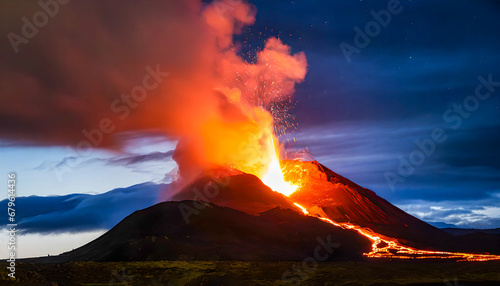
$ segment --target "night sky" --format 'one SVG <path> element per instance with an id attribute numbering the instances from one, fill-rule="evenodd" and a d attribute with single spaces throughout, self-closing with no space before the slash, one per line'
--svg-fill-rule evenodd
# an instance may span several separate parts
<path id="1" fill-rule="evenodd" d="M 286 142 L 286 147 L 291 151 L 307 149 L 314 158 L 334 171 L 371 190 L 406 211 L 437 226 L 455 226 L 473 228 L 500 228 L 500 54 L 499 20 L 500 4 L 496 1 L 413 1 L 401 0 L 399 5 L 394 1 L 310 1 L 250 1 L 257 9 L 255 25 L 245 28 L 234 39 L 242 45 L 241 54 L 251 60 L 256 51 L 262 49 L 265 39 L 274 35 L 291 47 L 293 53 L 304 51 L 308 64 L 308 72 L 304 81 L 296 86 L 292 113 L 298 126 L 292 135 L 297 143 Z M 72 157 L 62 143 L 46 140 L 45 126 L 24 108 L 20 111 L 4 106 L 0 111 L 0 137 L 2 144 L 2 174 L 16 170 L 20 175 L 23 196 L 80 193 L 95 194 L 144 182 L 167 183 L 171 181 L 169 171 L 176 165 L 170 158 L 176 139 L 163 142 L 153 136 L 148 139 L 136 138 L 120 152 L 96 150 L 90 158 L 82 159 L 75 170 L 62 180 L 55 178 L 53 168 Z M 16 103 L 16 92 L 9 83 L 9 76 L 29 70 L 35 66 L 52 88 L 66 85 L 52 79 L 65 73 L 57 64 L 40 67 L 58 50 L 50 50 L 54 27 L 62 23 L 49 23 L 43 32 L 16 55 L 6 37 L 2 41 L 0 97 L 5 104 Z M 1 32 L 6 35 L 10 30 L 21 26 L 20 16 L 34 11 L 6 1 L 1 8 L 17 7 L 13 16 L 6 17 Z M 384 27 L 375 23 L 372 14 L 387 16 L 388 4 L 394 9 Z M 84 71 L 91 79 L 93 67 L 97 70 L 113 63 L 104 62 L 86 66 Z M 132 57 L 138 47 L 131 44 L 123 46 L 124 53 L 115 57 Z M 91 26 L 75 24 L 75 35 L 81 32 L 92 38 Z M 26 137 L 11 131 L 12 126 L 38 134 Z M 121 41 L 126 38 L 126 27 L 112 27 Z M 65 120 L 55 112 L 49 119 L 57 124 Z M 341 47 L 351 46 L 356 51 L 346 56 Z M 92 46 L 92 42 L 78 42 L 83 51 Z M 141 9 L 137 14 L 131 13 L 127 17 L 148 17 Z M 354 42 L 361 37 L 369 40 L 361 47 Z M 476 91 L 481 84 L 480 94 L 490 93 L 488 97 L 478 98 Z M 374 36 L 356 36 L 358 29 Z M 169 39 L 160 38 L 161 45 L 169 46 Z M 138 66 L 134 63 L 120 67 L 131 69 Z M 418 147 L 416 140 L 424 145 L 428 152 Z M 19 87 L 18 93 L 30 91 L 24 87 Z M 367 24 L 379 30 L 365 30 Z M 131 72 L 136 78 L 143 70 Z M 108 15 L 110 24 L 116 15 Z M 74 109 L 76 102 L 67 102 Z M 39 44 L 44 50 L 34 50 Z"/>

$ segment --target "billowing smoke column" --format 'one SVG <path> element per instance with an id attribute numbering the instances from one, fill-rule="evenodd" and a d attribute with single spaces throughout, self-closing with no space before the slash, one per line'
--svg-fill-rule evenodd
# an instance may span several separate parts
<path id="1" fill-rule="evenodd" d="M 258 52 L 253 63 L 248 63 L 238 55 L 232 41 L 233 34 L 238 33 L 243 25 L 253 23 L 255 7 L 240 2 L 233 6 L 235 1 L 213 2 L 203 12 L 203 16 L 216 38 L 218 49 L 215 65 L 216 84 L 213 88 L 217 91 L 218 109 L 212 115 L 203 119 L 199 130 L 182 137 L 174 156 L 179 165 L 182 176 L 189 177 L 197 174 L 202 167 L 232 165 L 242 171 L 262 176 L 272 158 L 268 149 L 275 147 L 267 142 L 273 137 L 273 117 L 265 110 L 275 102 L 285 100 L 293 93 L 295 83 L 302 81 L 306 74 L 307 61 L 303 53 L 291 55 L 290 48 L 275 38 L 268 39 L 263 50 Z"/>
<path id="2" fill-rule="evenodd" d="M 76 150 L 92 148 L 108 148 L 119 149 L 122 144 L 117 134 L 156 131 L 180 141 L 174 156 L 178 164 L 181 176 L 187 180 L 206 167 L 230 165 L 258 175 L 269 161 L 266 141 L 272 134 L 273 117 L 265 109 L 280 101 L 285 100 L 294 92 L 294 85 L 304 79 L 307 69 L 307 62 L 304 53 L 290 55 L 290 48 L 275 38 L 270 38 L 251 64 L 238 55 L 237 45 L 233 44 L 233 35 L 240 33 L 242 28 L 255 22 L 256 8 L 246 2 L 232 0 L 216 1 L 204 6 L 199 0 L 155 1 L 95 1 L 75 1 L 63 5 L 55 0 L 52 6 L 42 7 L 34 2 L 5 1 L 0 4 L 1 9 L 10 11 L 0 27 L 0 32 L 10 36 L 2 47 L 0 71 L 1 104 L 0 109 L 0 138 L 15 142 L 42 145 L 72 145 Z M 46 23 L 40 24 L 40 13 L 48 14 Z"/>

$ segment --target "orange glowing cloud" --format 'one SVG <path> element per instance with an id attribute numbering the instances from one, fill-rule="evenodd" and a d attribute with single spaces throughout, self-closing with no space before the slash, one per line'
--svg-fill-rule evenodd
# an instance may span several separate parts
<path id="1" fill-rule="evenodd" d="M 180 141 L 174 157 L 182 175 L 188 179 L 204 168 L 215 166 L 233 166 L 255 174 L 261 174 L 269 162 L 269 138 L 273 136 L 273 119 L 267 110 L 275 103 L 286 99 L 293 93 L 295 84 L 303 81 L 307 71 L 307 60 L 303 53 L 292 54 L 289 47 L 276 38 L 269 38 L 253 62 L 248 63 L 238 55 L 237 45 L 233 44 L 233 35 L 241 32 L 243 27 L 255 23 L 256 8 L 245 1 L 215 1 L 205 6 L 199 0 L 171 1 L 154 0 L 139 3 L 131 0 L 118 1 L 81 1 L 62 7 L 57 16 L 26 44 L 22 46 L 18 56 L 2 56 L 0 68 L 0 85 L 2 100 L 0 107 L 0 138 L 20 144 L 67 145 L 78 147 L 82 141 L 90 142 L 93 148 L 108 148 L 118 150 L 122 144 L 119 134 L 155 131 Z M 23 4 L 10 1 L 0 6 L 10 14 L 0 30 L 4 34 L 21 29 L 19 18 L 39 8 L 36 4 Z M 2 51 L 2 55 L 7 55 L 13 51 Z"/>

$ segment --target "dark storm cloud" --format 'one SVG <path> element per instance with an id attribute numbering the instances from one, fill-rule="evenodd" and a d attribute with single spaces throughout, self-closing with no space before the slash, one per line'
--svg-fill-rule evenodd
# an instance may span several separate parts
<path id="1" fill-rule="evenodd" d="M 489 228 L 500 228 L 500 220 L 490 215 L 500 216 L 499 209 L 490 213 L 474 213 L 488 207 L 498 207 L 500 200 L 500 169 L 498 153 L 494 151 L 500 143 L 497 137 L 490 136 L 498 130 L 499 126 L 485 126 L 478 128 L 474 125 L 452 132 L 451 130 L 447 132 L 449 139 L 443 144 L 436 146 L 436 150 L 422 165 L 415 168 L 415 172 L 397 185 L 393 192 L 389 186 L 384 175 L 388 171 L 397 172 L 400 163 L 398 156 L 404 157 L 417 148 L 413 141 L 427 139 L 434 126 L 421 119 L 422 125 L 411 121 L 389 122 L 379 121 L 375 124 L 363 123 L 340 124 L 306 129 L 296 134 L 297 143 L 288 144 L 289 151 L 307 147 L 316 159 L 333 170 L 357 183 L 374 191 L 379 195 L 412 214 L 428 222 L 444 222 L 462 227 Z M 447 210 L 430 209 L 422 216 L 422 208 L 428 209 L 432 206 L 436 208 L 443 207 Z M 408 126 L 403 128 L 398 125 Z"/>
<path id="2" fill-rule="evenodd" d="M 157 203 L 159 191 L 168 187 L 168 185 L 158 185 L 150 183 L 146 183 L 125 188 L 117 189 L 98 195 L 76 194 L 61 196 L 37 197 L 39 196 L 21 197 L 16 198 L 16 218 L 19 228 L 24 233 L 49 233 L 72 232 L 99 230 L 108 230 L 128 215 L 137 210 L 145 208 Z M 6 205 L 8 201 L 3 199 L 0 205 Z"/>
<path id="3" fill-rule="evenodd" d="M 456 200 L 489 198 L 492 194 L 500 192 L 500 172 L 499 155 L 496 150 L 500 140 L 495 134 L 499 129 L 500 125 L 480 127 L 476 126 L 455 131 L 447 131 L 448 141 L 438 145 L 435 152 L 427 158 L 423 165 L 415 168 L 415 173 L 397 187 L 394 198 L 423 198 L 437 200 Z M 418 147 L 414 144 L 405 152 L 400 154 L 406 156 Z M 394 165 L 390 170 L 395 171 L 400 162 L 398 159 L 393 159 Z M 423 134 L 417 138 L 426 138 L 430 136 Z"/>
<path id="4" fill-rule="evenodd" d="M 399 155 L 407 158 L 412 151 L 418 149 L 415 140 L 423 140 L 429 137 L 432 130 L 443 125 L 432 125 L 422 120 L 423 124 L 419 124 L 412 121 L 403 121 L 396 123 L 379 121 L 375 126 L 365 123 L 340 124 L 307 129 L 296 134 L 297 143 L 289 145 L 290 151 L 307 147 L 315 158 L 335 171 L 372 190 L 393 202 L 401 200 L 424 198 L 438 201 L 471 199 L 475 200 L 489 198 L 495 193 L 500 193 L 500 166 L 497 152 L 492 152 L 500 141 L 492 135 L 500 126 L 485 126 L 480 129 L 465 127 L 461 130 L 454 131 L 450 129 L 447 133 L 448 137 L 447 141 L 441 144 L 436 144 L 435 152 L 426 158 L 422 165 L 415 167 L 414 173 L 396 186 L 395 191 L 391 190 L 384 175 L 388 171 L 397 173 L 400 162 Z M 406 126 L 405 128 L 398 126 L 400 124 Z"/>
<path id="5" fill-rule="evenodd" d="M 0 33 L 0 86 L 2 103 L 0 107 L 0 137 L 18 145 L 68 145 L 88 140 L 96 147 L 114 147 L 121 144 L 111 133 L 157 130 L 176 136 L 181 107 L 186 107 L 186 102 L 195 98 L 201 106 L 208 86 L 206 72 L 213 62 L 213 56 L 209 56 L 215 49 L 213 38 L 201 16 L 201 2 L 197 0 L 175 1 L 148 1 L 139 3 L 135 1 L 70 1 L 66 4 L 57 4 L 64 1 L 50 1 L 50 8 L 40 4 L 47 1 L 22 1 L 9 0 L 0 2 L 0 9 L 8 12 L 1 18 Z M 183 108 L 181 116 L 191 116 L 190 111 Z"/>

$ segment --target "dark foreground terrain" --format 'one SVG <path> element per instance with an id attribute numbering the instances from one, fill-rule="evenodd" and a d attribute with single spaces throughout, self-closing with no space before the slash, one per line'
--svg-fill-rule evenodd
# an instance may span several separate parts
<path id="1" fill-rule="evenodd" d="M 46 264 L 18 263 L 16 270 L 16 281 L 11 281 L 7 276 L 6 263 L 0 263 L 1 274 L 0 285 L 438 285 L 449 286 L 482 285 L 500 285 L 500 262 L 417 262 L 399 261 L 385 262 L 381 261 L 361 262 L 331 262 L 319 263 L 316 269 L 311 262 L 304 268 L 301 262 L 210 262 L 161 261 L 157 262 L 72 262 L 61 264 Z"/>

